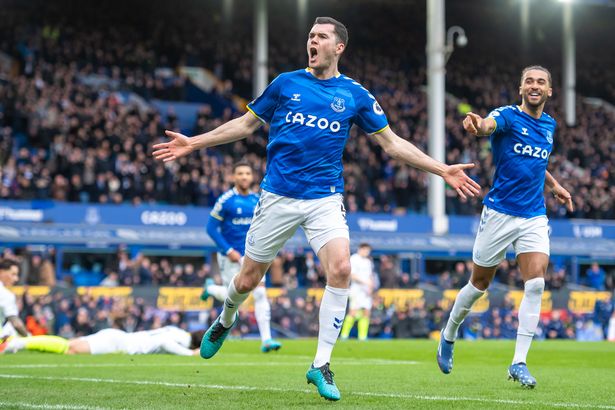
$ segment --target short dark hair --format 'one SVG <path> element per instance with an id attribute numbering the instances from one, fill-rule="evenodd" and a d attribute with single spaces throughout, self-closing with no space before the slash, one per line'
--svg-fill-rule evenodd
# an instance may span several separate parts
<path id="1" fill-rule="evenodd" d="M 334 27 L 334 31 L 337 37 L 337 41 L 343 43 L 346 47 L 348 43 L 348 33 L 347 29 L 344 24 L 335 19 L 331 17 L 317 17 L 312 25 L 321 24 L 332 24 Z"/>
<path id="2" fill-rule="evenodd" d="M 12 266 L 16 266 L 19 267 L 19 265 L 16 261 L 9 259 L 1 259 L 0 262 L 0 270 L 3 271 L 9 270 Z"/>
<path id="3" fill-rule="evenodd" d="M 249 170 L 252 170 L 252 166 L 246 161 L 239 161 L 234 164 L 232 169 L 233 173 L 235 172 L 237 168 L 243 167 L 247 167 L 251 169 Z"/>
<path id="4" fill-rule="evenodd" d="M 199 347 L 201 343 L 203 337 L 205 333 L 205 330 L 199 330 L 190 333 L 191 339 L 190 345 L 190 349 L 194 349 Z"/>
<path id="5" fill-rule="evenodd" d="M 372 248 L 370 244 L 363 242 L 364 243 L 360 243 L 358 247 L 359 249 L 362 248 L 369 248 L 371 250 Z"/>
<path id="6" fill-rule="evenodd" d="M 520 82 L 523 82 L 523 79 L 526 73 L 531 70 L 539 70 L 544 72 L 547 73 L 549 86 L 552 86 L 552 79 L 550 71 L 546 68 L 542 66 L 538 65 L 532 65 L 524 68 L 522 71 Z"/>

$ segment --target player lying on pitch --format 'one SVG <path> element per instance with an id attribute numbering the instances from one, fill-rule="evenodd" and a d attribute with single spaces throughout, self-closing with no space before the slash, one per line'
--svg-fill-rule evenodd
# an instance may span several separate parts
<path id="1" fill-rule="evenodd" d="M 104 329 L 91 335 L 72 339 L 67 339 L 57 336 L 6 337 L 0 343 L 0 353 L 15 353 L 21 350 L 35 351 L 62 354 L 98 354 L 123 353 L 132 355 L 139 354 L 151 354 L 164 353 L 185 356 L 198 355 L 198 347 L 205 331 L 188 332 L 173 326 L 167 326 L 159 329 L 130 333 L 117 329 Z"/>

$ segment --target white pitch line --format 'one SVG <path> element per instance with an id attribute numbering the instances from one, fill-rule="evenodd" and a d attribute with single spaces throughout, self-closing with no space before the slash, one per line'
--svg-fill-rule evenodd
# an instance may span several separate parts
<path id="1" fill-rule="evenodd" d="M 12 402 L 0 401 L 0 407 L 11 406 L 16 406 L 22 408 L 36 409 L 65 410 L 107 410 L 107 408 L 86 406 L 84 405 L 55 404 L 36 404 L 24 402 Z"/>
<path id="2" fill-rule="evenodd" d="M 198 363 L 174 363 L 163 365 L 166 367 L 241 367 L 262 367 L 293 366 L 305 367 L 307 364 L 300 362 L 213 362 L 200 362 Z M 70 364 L 30 364 L 8 365 L 3 365 L 2 368 L 28 369 L 29 368 L 95 368 L 132 367 L 136 366 L 143 367 L 160 367 L 162 364 L 145 363 L 141 364 L 137 363 L 124 363 L 112 363 Z M 337 363 L 341 366 L 362 366 L 368 364 L 373 366 L 406 365 L 415 365 L 419 362 L 373 362 L 365 363 L 358 360 L 353 362 L 347 362 Z"/>
<path id="3" fill-rule="evenodd" d="M 66 377 L 52 377 L 6 374 L 0 374 L 0 378 L 11 379 L 24 379 L 54 381 L 70 381 L 100 383 L 165 386 L 166 387 L 198 388 L 224 390 L 247 391 L 299 392 L 302 393 L 314 394 L 314 390 L 265 387 L 245 386 L 237 385 L 233 386 L 225 385 L 203 384 L 175 383 L 155 381 L 139 380 L 129 380 L 94 378 Z M 615 406 L 609 405 L 574 403 L 565 403 L 498 399 L 478 398 L 474 397 L 454 396 L 449 397 L 445 396 L 434 396 L 393 393 L 363 392 L 356 392 L 350 391 L 345 394 L 351 395 L 377 397 L 386 398 L 397 398 L 428 401 L 465 401 L 495 404 L 530 405 L 539 405 L 548 407 L 581 409 L 588 408 L 594 409 L 615 410 Z"/>

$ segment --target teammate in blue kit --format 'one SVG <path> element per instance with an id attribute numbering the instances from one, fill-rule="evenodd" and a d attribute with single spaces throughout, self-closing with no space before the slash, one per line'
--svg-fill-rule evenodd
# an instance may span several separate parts
<path id="1" fill-rule="evenodd" d="M 247 236 L 245 256 L 239 273 L 230 284 L 223 311 L 204 336 L 201 346 L 201 357 L 210 358 L 218 351 L 236 320 L 238 307 L 258 284 L 282 246 L 301 227 L 326 272 L 327 283 L 320 305 L 318 346 L 315 358 L 306 375 L 309 383 L 315 384 L 320 395 L 329 400 L 339 400 L 341 396 L 329 367 L 330 358 L 344 319 L 348 299 L 350 276 L 349 234 L 343 203 L 343 175 L 342 154 L 351 126 L 355 123 L 373 138 L 389 156 L 425 171 L 439 175 L 462 197 L 478 195 L 480 187 L 463 172 L 474 164 L 447 165 L 432 159 L 409 142 L 397 136 L 388 125 L 385 114 L 373 95 L 356 81 L 338 72 L 338 62 L 348 43 L 348 32 L 343 24 L 329 17 L 320 17 L 315 20 L 307 41 L 309 68 L 280 74 L 261 95 L 248 105 L 249 112 L 207 133 L 190 138 L 175 132 L 165 131 L 172 141 L 154 145 L 154 158 L 168 162 L 189 154 L 194 150 L 236 141 L 250 135 L 263 123 L 270 123 L 266 174 L 261 185 L 262 193 Z"/>
<path id="2" fill-rule="evenodd" d="M 239 162 L 233 166 L 234 187 L 219 197 L 210 214 L 207 226 L 207 232 L 217 245 L 218 249 L 217 259 L 224 286 L 216 285 L 212 279 L 207 279 L 201 298 L 205 301 L 210 295 L 223 302 L 227 297 L 227 290 L 231 281 L 241 268 L 241 260 L 245 251 L 246 236 L 251 223 L 255 207 L 259 199 L 258 195 L 250 190 L 254 180 L 251 166 L 245 162 Z M 253 290 L 255 316 L 262 342 L 261 349 L 264 353 L 281 349 L 281 343 L 271 338 L 270 321 L 270 305 L 266 294 L 264 275 L 261 284 Z"/>
<path id="3" fill-rule="evenodd" d="M 463 122 L 464 129 L 477 136 L 490 136 L 495 172 L 492 188 L 483 201 L 484 206 L 473 250 L 474 268 L 469 282 L 458 294 L 446 326 L 442 332 L 437 354 L 438 365 L 443 373 L 450 373 L 453 365 L 453 348 L 459 327 L 475 302 L 482 296 L 492 280 L 498 265 L 505 257 L 507 247 L 513 245 L 524 283 L 524 295 L 519 310 L 519 323 L 514 358 L 508 370 L 510 378 L 529 388 L 535 387 L 536 381 L 527 368 L 526 359 L 533 336 L 538 324 L 544 285 L 544 275 L 548 265 L 550 248 L 544 194 L 545 184 L 554 196 L 571 211 L 573 210 L 571 195 L 547 171 L 548 159 L 552 150 L 556 121 L 543 111 L 547 99 L 552 95 L 551 76 L 548 70 L 540 66 L 531 66 L 523 69 L 519 90 L 522 100 L 521 106 L 507 106 L 495 109 L 484 119 L 473 113 L 469 113 Z"/>

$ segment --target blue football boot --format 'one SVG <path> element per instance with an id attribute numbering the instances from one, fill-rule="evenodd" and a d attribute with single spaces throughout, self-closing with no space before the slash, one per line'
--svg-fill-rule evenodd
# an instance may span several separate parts
<path id="1" fill-rule="evenodd" d="M 211 278 L 209 278 L 205 280 L 204 288 L 200 297 L 201 300 L 206 301 L 210 296 L 210 295 L 207 289 L 208 287 L 209 286 L 215 284 L 215 281 Z"/>
<path id="2" fill-rule="evenodd" d="M 521 386 L 525 388 L 532 389 L 536 386 L 537 383 L 535 378 L 531 375 L 525 363 L 517 363 L 512 365 L 508 369 L 508 379 L 511 380 L 520 382 Z"/>
<path id="3" fill-rule="evenodd" d="M 266 353 L 279 350 L 282 346 L 282 344 L 276 340 L 274 339 L 269 339 L 265 341 L 264 341 L 261 346 L 261 352 Z"/>
<path id="4" fill-rule="evenodd" d="M 320 367 L 316 368 L 312 365 L 306 374 L 308 384 L 313 384 L 316 386 L 321 397 L 331 401 L 338 401 L 341 397 L 340 393 L 333 379 L 334 374 L 329 367 L 329 363 L 327 363 Z"/>
<path id="5" fill-rule="evenodd" d="M 453 358 L 454 342 L 450 342 L 445 339 L 442 331 L 438 347 L 437 354 L 437 362 L 440 369 L 443 373 L 448 374 L 452 371 L 453 365 Z"/>
<path id="6" fill-rule="evenodd" d="M 200 347 L 200 356 L 205 359 L 208 359 L 214 356 L 220 348 L 233 327 L 234 327 L 238 320 L 238 316 L 237 314 L 234 321 L 230 328 L 224 327 L 220 321 L 220 316 L 216 319 L 203 336 Z"/>

